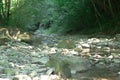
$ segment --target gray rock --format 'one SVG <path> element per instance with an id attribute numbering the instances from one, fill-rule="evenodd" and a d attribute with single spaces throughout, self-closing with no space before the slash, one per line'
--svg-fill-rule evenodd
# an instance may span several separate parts
<path id="1" fill-rule="evenodd" d="M 54 67 L 57 73 L 59 73 L 59 72 L 67 77 L 69 77 L 71 75 L 71 71 L 77 71 L 75 72 L 79 71 L 80 72 L 88 70 L 92 67 L 91 66 L 90 61 L 87 59 L 75 56 L 67 56 L 59 54 L 53 54 L 51 55 L 50 55 L 48 63 L 45 65 L 52 67 Z"/>
<path id="2" fill-rule="evenodd" d="M 84 43 L 80 45 L 84 48 L 89 48 L 91 46 L 87 43 Z"/>
<path id="3" fill-rule="evenodd" d="M 18 75 L 14 76 L 12 80 L 32 80 L 29 76 L 25 75 Z"/>

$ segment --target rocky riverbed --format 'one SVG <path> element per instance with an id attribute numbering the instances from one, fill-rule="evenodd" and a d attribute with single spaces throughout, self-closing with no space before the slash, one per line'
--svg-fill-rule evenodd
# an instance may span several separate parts
<path id="1" fill-rule="evenodd" d="M 120 36 L 118 35 L 112 37 L 104 35 L 91 36 L 89 35 L 65 35 L 67 36 L 53 34 L 49 35 L 41 34 L 36 34 L 38 35 L 34 35 L 34 37 L 31 43 L 22 42 L 13 40 L 9 41 L 6 41 L 4 45 L 0 44 L 0 80 L 120 80 Z M 55 57 L 54 54 L 59 54 Z"/>

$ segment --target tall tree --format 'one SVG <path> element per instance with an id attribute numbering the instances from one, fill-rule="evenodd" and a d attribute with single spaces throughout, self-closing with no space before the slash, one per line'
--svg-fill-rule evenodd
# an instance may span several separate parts
<path id="1" fill-rule="evenodd" d="M 10 14 L 11 3 L 11 0 L 0 0 L 0 18 L 3 20 L 4 20 L 5 25 L 9 20 Z"/>

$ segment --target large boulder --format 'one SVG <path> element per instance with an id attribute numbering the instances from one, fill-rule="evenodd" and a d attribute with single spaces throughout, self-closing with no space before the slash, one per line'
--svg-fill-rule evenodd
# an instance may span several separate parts
<path id="1" fill-rule="evenodd" d="M 91 67 L 90 61 L 88 59 L 75 56 L 67 56 L 59 54 L 52 54 L 51 56 L 50 54 L 49 60 L 46 65 L 50 67 L 55 68 L 55 72 L 58 73 L 62 74 L 63 76 L 69 78 L 67 77 L 71 77 L 72 72 L 76 73 L 77 72 L 83 72 L 89 70 Z"/>

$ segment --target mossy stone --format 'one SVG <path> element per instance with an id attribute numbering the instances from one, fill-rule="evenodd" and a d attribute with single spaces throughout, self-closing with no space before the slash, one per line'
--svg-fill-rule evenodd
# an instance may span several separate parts
<path id="1" fill-rule="evenodd" d="M 74 41 L 70 40 L 63 40 L 59 42 L 57 47 L 60 48 L 64 48 L 71 49 L 75 48 L 75 46 Z"/>

